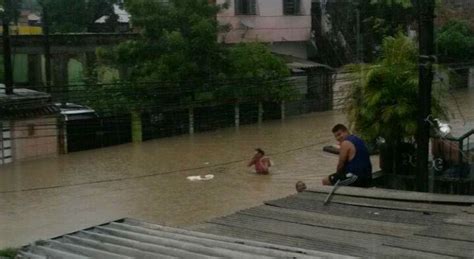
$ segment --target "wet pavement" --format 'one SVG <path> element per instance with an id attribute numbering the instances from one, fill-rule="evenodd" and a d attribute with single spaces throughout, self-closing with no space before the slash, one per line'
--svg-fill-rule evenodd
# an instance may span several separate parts
<path id="1" fill-rule="evenodd" d="M 73 153 L 52 158 L 16 163 L 0 167 L 0 248 L 23 245 L 33 241 L 52 237 L 121 218 L 130 217 L 169 226 L 187 226 L 203 222 L 209 219 L 230 214 L 238 210 L 259 205 L 264 201 L 285 197 L 295 192 L 294 183 L 299 180 L 305 181 L 309 187 L 320 184 L 321 177 L 333 172 L 337 162 L 337 156 L 322 151 L 322 146 L 335 143 L 330 130 L 335 123 L 345 122 L 345 115 L 336 111 L 289 117 L 286 121 L 272 121 L 257 125 L 241 126 L 239 130 L 231 128 L 209 132 L 148 141 L 140 144 L 128 144 L 96 150 Z M 257 175 L 245 166 L 257 146 L 268 152 L 275 164 L 271 169 L 271 174 L 266 176 Z M 465 93 L 457 91 L 454 95 L 459 104 L 457 123 L 467 128 L 474 119 L 474 97 L 472 90 Z M 207 181 L 188 181 L 186 176 L 214 174 L 214 179 Z M 374 157 L 374 166 L 378 168 L 378 159 Z"/>

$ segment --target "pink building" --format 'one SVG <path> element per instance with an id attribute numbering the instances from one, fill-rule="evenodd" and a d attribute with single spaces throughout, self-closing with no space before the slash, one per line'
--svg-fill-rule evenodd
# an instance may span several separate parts
<path id="1" fill-rule="evenodd" d="M 15 89 L 14 95 L 6 95 L 4 89 L 0 86 L 0 165 L 10 163 L 16 161 L 26 160 L 57 155 L 58 153 L 58 133 L 57 122 L 59 114 L 59 108 L 52 104 L 48 94 L 26 89 Z"/>
<path id="2" fill-rule="evenodd" d="M 217 0 L 217 4 L 221 4 L 227 1 L 231 6 L 217 15 L 219 23 L 230 25 L 230 31 L 220 35 L 219 40 L 231 44 L 242 42 L 251 42 L 255 41 L 269 43 L 273 52 L 303 58 L 307 58 L 307 43 L 310 39 L 311 35 L 311 0 Z"/>

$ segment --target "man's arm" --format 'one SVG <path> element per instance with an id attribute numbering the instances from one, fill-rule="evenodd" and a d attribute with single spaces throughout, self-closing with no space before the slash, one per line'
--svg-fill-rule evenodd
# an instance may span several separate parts
<path id="1" fill-rule="evenodd" d="M 342 173 L 345 167 L 345 166 L 349 159 L 351 144 L 349 141 L 343 141 L 340 146 L 339 155 L 339 160 L 337 166 L 337 173 Z"/>

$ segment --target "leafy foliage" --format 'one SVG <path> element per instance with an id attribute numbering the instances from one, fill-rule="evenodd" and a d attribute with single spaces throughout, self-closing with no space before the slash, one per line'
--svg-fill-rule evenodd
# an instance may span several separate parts
<path id="1" fill-rule="evenodd" d="M 4 82 L 4 61 L 3 56 L 0 56 L 0 82 Z"/>
<path id="2" fill-rule="evenodd" d="M 8 248 L 0 250 L 0 258 L 15 258 L 18 252 L 18 249 L 12 248 Z"/>
<path id="3" fill-rule="evenodd" d="M 232 47 L 227 47 L 217 41 L 217 35 L 225 26 L 218 25 L 216 14 L 227 5 L 209 4 L 208 0 L 181 0 L 159 1 L 131 0 L 125 2 L 125 6 L 132 16 L 132 23 L 139 28 L 141 37 L 136 40 L 126 42 L 111 50 L 99 50 L 100 62 L 116 68 L 122 71 L 121 79 L 130 83 L 122 84 L 115 91 L 130 92 L 133 97 L 120 97 L 127 99 L 129 108 L 143 110 L 149 107 L 192 106 L 199 102 L 216 100 L 233 102 L 251 98 L 255 100 L 281 100 L 290 98 L 294 93 L 286 84 L 274 84 L 272 80 L 277 80 L 289 76 L 289 72 L 283 61 L 273 55 L 264 44 L 257 43 L 239 44 Z M 143 82 L 159 82 L 147 85 Z"/>
<path id="4" fill-rule="evenodd" d="M 390 6 L 396 5 L 400 5 L 404 7 L 405 8 L 412 7 L 412 0 L 371 0 L 370 3 L 373 4 L 384 4 Z"/>
<path id="5" fill-rule="evenodd" d="M 130 12 L 134 26 L 140 28 L 143 38 L 137 41 L 120 46 L 117 50 L 117 60 L 121 63 L 129 63 L 131 79 L 178 81 L 185 78 L 201 83 L 213 77 L 221 67 L 222 46 L 216 41 L 219 30 L 219 26 L 215 18 L 222 6 L 208 4 L 207 0 L 180 0 L 160 1 L 130 0 L 125 2 L 126 9 Z"/>
<path id="6" fill-rule="evenodd" d="M 474 59 L 474 31 L 471 30 L 467 22 L 460 20 L 450 20 L 447 24 L 440 28 L 437 34 L 436 39 L 436 43 L 438 47 L 439 54 L 441 59 L 447 61 L 466 61 Z"/>
<path id="7" fill-rule="evenodd" d="M 352 65 L 347 68 L 355 74 L 359 71 L 360 80 L 356 80 L 351 91 L 347 97 L 347 106 L 348 118 L 355 130 L 365 139 L 372 143 L 379 136 L 385 138 L 388 142 L 395 143 L 414 136 L 417 128 L 418 86 L 418 66 L 417 60 L 418 52 L 414 43 L 408 38 L 400 34 L 395 37 L 388 37 L 383 41 L 382 56 L 374 65 Z M 439 116 L 446 115 L 437 94 L 433 97 L 432 102 L 433 114 Z"/>
<path id="8" fill-rule="evenodd" d="M 273 55 L 267 47 L 261 43 L 240 43 L 230 49 L 229 57 L 230 69 L 227 77 L 240 83 L 227 86 L 222 89 L 221 93 L 224 97 L 239 101 L 243 99 L 262 101 L 268 101 L 273 100 L 277 101 L 288 100 L 292 98 L 296 95 L 296 90 L 284 80 L 290 75 L 288 69 L 283 60 Z"/>
<path id="9" fill-rule="evenodd" d="M 366 62 L 372 62 L 380 55 L 380 51 L 383 39 L 388 36 L 393 36 L 402 31 L 406 31 L 407 27 L 412 24 L 416 17 L 416 11 L 410 0 L 375 0 L 367 1 L 329 1 L 326 5 L 326 10 L 329 15 L 332 28 L 325 37 L 329 37 L 329 42 L 322 46 L 329 54 L 320 53 L 324 62 L 334 66 L 339 66 L 356 60 L 357 56 L 358 39 L 361 45 L 362 59 Z M 360 31 L 357 30 L 357 13 L 360 13 Z"/>
<path id="10" fill-rule="evenodd" d="M 225 49 L 216 40 L 220 28 L 215 18 L 222 6 L 211 5 L 205 0 L 180 0 L 160 1 L 130 0 L 125 2 L 125 7 L 132 17 L 132 22 L 140 31 L 140 38 L 123 43 L 113 49 L 98 49 L 99 62 L 119 70 L 121 83 L 117 83 L 108 87 L 114 89 L 107 89 L 121 96 L 112 97 L 120 99 L 122 104 L 120 108 L 128 110 L 142 111 L 155 107 L 160 107 L 174 105 L 190 105 L 197 97 L 195 93 L 208 87 L 208 83 L 222 77 L 223 59 Z"/>
<path id="11" fill-rule="evenodd" d="M 21 2 L 9 0 L 11 1 L 7 3 L 5 3 L 5 0 L 0 0 L 0 19 L 4 20 L 3 19 L 5 14 L 6 14 L 10 15 L 6 17 L 8 17 L 10 21 L 16 21 L 17 17 L 18 19 L 20 3 Z M 6 4 L 8 5 L 6 8 Z"/>

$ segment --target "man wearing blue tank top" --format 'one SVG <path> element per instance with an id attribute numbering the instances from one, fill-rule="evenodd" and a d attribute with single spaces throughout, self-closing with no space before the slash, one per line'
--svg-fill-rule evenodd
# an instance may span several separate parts
<path id="1" fill-rule="evenodd" d="M 339 185 L 363 187 L 370 187 L 372 183 L 372 167 L 368 150 L 364 141 L 358 137 L 350 133 L 346 126 L 342 124 L 338 124 L 333 127 L 332 131 L 336 139 L 340 144 L 339 160 L 336 173 L 330 175 L 322 180 L 322 185 L 335 185 L 339 180 Z"/>

